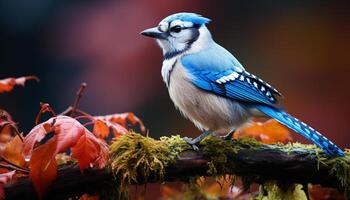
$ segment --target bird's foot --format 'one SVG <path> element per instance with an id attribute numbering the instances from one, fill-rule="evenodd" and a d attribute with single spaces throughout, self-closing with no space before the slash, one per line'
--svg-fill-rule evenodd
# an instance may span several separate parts
<path id="1" fill-rule="evenodd" d="M 232 140 L 233 134 L 234 136 L 235 131 L 232 131 L 230 132 L 226 135 L 224 136 L 220 136 L 220 138 L 226 141 L 228 141 Z"/>
<path id="2" fill-rule="evenodd" d="M 198 144 L 194 141 L 196 140 L 188 137 L 184 137 L 183 140 L 185 141 L 190 145 L 191 145 L 194 151 L 198 151 L 199 149 L 197 145 L 195 144 Z"/>
<path id="3" fill-rule="evenodd" d="M 188 137 L 185 137 L 182 139 L 192 146 L 193 150 L 198 151 L 199 149 L 197 145 L 198 144 L 206 137 L 211 134 L 209 133 L 211 132 L 206 131 L 205 130 L 202 134 L 197 137 L 193 139 Z"/>

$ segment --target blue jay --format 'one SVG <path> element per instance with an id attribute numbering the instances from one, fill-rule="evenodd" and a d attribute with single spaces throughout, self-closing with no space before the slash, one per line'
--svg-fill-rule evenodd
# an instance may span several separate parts
<path id="1" fill-rule="evenodd" d="M 184 139 L 196 149 L 196 144 L 209 134 L 220 135 L 224 134 L 229 138 L 234 131 L 248 123 L 252 117 L 259 116 L 263 116 L 273 118 L 293 130 L 299 133 L 311 141 L 324 150 L 324 152 L 331 156 L 344 156 L 344 152 L 329 140 L 313 128 L 289 114 L 279 106 L 277 97 L 282 94 L 269 84 L 258 77 L 248 72 L 234 56 L 224 48 L 215 42 L 206 26 L 211 20 L 198 14 L 190 13 L 177 13 L 164 18 L 157 27 L 147 29 L 141 32 L 142 35 L 155 38 L 162 50 L 164 58 L 161 73 L 164 81 L 168 89 L 170 97 L 175 105 L 185 117 L 192 121 L 204 133 L 195 139 L 185 137 Z"/>

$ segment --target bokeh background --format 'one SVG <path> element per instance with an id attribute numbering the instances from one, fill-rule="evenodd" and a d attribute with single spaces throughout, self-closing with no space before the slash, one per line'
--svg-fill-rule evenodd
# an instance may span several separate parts
<path id="1" fill-rule="evenodd" d="M 234 54 L 249 71 L 263 78 L 284 93 L 284 105 L 288 111 L 318 129 L 341 147 L 349 147 L 349 107 L 350 92 L 349 88 L 350 60 L 350 4 L 346 1 L 248 1 L 244 0 L 236 1 L 181 1 L 175 0 L 159 1 L 153 0 L 143 1 L 91 0 L 13 0 L 0 2 L 0 78 L 35 74 L 41 79 L 40 83 L 29 82 L 25 88 L 17 87 L 13 92 L 0 95 L 0 106 L 11 113 L 24 132 L 28 132 L 34 125 L 34 119 L 39 109 L 39 102 L 48 102 L 58 112 L 62 111 L 74 101 L 75 93 L 81 82 L 87 82 L 88 86 L 79 107 L 89 113 L 99 115 L 129 111 L 135 112 L 150 130 L 150 136 L 155 137 L 172 134 L 193 135 L 199 134 L 192 124 L 180 116 L 170 100 L 160 74 L 162 59 L 161 51 L 151 39 L 140 36 L 139 32 L 146 28 L 153 27 L 167 15 L 182 11 L 199 13 L 214 20 L 208 26 L 217 42 L 221 44 Z M 303 138 L 294 134 L 294 139 L 306 142 Z"/>

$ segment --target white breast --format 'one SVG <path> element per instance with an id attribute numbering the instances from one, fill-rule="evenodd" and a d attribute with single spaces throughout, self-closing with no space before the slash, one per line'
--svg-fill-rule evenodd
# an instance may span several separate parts
<path id="1" fill-rule="evenodd" d="M 246 108 L 234 101 L 199 89 L 190 82 L 190 77 L 182 65 L 178 57 L 173 57 L 175 58 L 163 61 L 162 74 L 164 81 L 167 85 L 170 97 L 176 106 L 186 118 L 190 119 L 200 130 L 207 130 L 217 134 L 227 134 L 228 132 L 241 126 L 249 120 L 250 115 Z"/>
<path id="2" fill-rule="evenodd" d="M 165 83 L 167 87 L 169 87 L 170 77 L 170 76 L 175 64 L 176 64 L 178 57 L 179 56 L 176 56 L 170 59 L 165 59 L 163 62 L 163 64 L 161 72 L 163 79 L 163 80 Z"/>

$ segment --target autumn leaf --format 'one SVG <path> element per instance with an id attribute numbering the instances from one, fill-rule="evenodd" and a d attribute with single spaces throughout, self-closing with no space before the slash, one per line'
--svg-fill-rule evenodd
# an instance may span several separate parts
<path id="1" fill-rule="evenodd" d="M 235 133 L 234 137 L 235 139 L 244 137 L 249 136 L 247 137 L 252 137 L 262 142 L 267 144 L 279 142 L 284 142 L 291 141 L 292 139 L 289 130 L 284 126 L 275 120 L 271 119 L 263 123 L 259 122 L 254 122 L 249 126 Z"/>
<path id="2" fill-rule="evenodd" d="M 12 179 L 13 175 L 15 174 L 15 170 L 5 173 L 0 174 L 0 200 L 6 199 L 5 198 L 4 184 L 5 184 L 9 183 Z"/>
<path id="3" fill-rule="evenodd" d="M 0 109 L 0 121 L 2 122 L 3 121 L 7 121 L 13 123 L 14 123 L 10 114 L 4 110 Z"/>
<path id="4" fill-rule="evenodd" d="M 44 194 L 47 190 L 50 185 L 51 182 L 56 179 L 57 173 L 57 164 L 55 159 L 55 155 L 57 144 L 57 140 L 52 140 L 43 145 L 42 145 L 37 148 L 33 151 L 33 156 L 32 156 L 29 164 L 30 168 L 30 173 L 29 175 L 35 187 L 34 187 L 39 197 L 41 200 Z"/>
<path id="5" fill-rule="evenodd" d="M 12 126 L 7 122 L 0 122 L 0 151 L 4 150 L 6 144 L 12 140 L 14 136 L 14 130 Z"/>
<path id="6" fill-rule="evenodd" d="M 174 188 L 173 188 L 165 185 L 161 187 L 161 199 L 165 200 L 170 199 L 178 199 L 180 198 L 182 193 Z"/>
<path id="7" fill-rule="evenodd" d="M 17 135 L 15 138 L 6 144 L 4 149 L 1 153 L 1 157 L 14 164 L 18 166 L 25 166 L 26 163 L 22 154 L 23 146 L 23 142 L 19 136 Z"/>
<path id="8" fill-rule="evenodd" d="M 111 129 L 114 136 L 114 138 L 119 138 L 120 136 L 128 133 L 128 130 L 122 126 L 117 123 L 112 122 L 108 121 L 104 121 L 103 119 L 97 119 L 94 124 L 93 133 L 98 137 L 102 139 L 106 139 L 109 135 L 110 133 L 110 129 Z"/>
<path id="9" fill-rule="evenodd" d="M 23 144 L 22 137 L 17 128 L 17 126 L 15 122 L 13 122 L 11 117 L 6 111 L 0 110 L 0 156 L 7 161 L 13 164 L 21 167 L 26 165 L 24 164 L 26 164 L 22 155 Z"/>
<path id="10" fill-rule="evenodd" d="M 10 114 L 5 111 L 0 109 L 0 150 L 3 150 L 5 147 L 6 143 L 10 142 L 13 138 L 15 136 L 19 133 L 17 125 L 12 119 L 10 115 Z"/>
<path id="11" fill-rule="evenodd" d="M 25 138 L 24 141 L 23 154 L 25 159 L 29 161 L 30 169 L 30 176 L 32 180 L 39 197 L 41 197 L 47 189 L 47 186 L 56 178 L 57 172 L 57 165 L 55 157 L 58 153 L 63 153 L 70 149 L 72 153 L 72 157 L 76 159 L 81 170 L 83 170 L 91 165 L 91 166 L 101 168 L 106 165 L 108 157 L 108 148 L 105 142 L 99 139 L 75 119 L 67 116 L 57 116 L 35 126 Z M 43 144 L 39 144 L 46 140 L 48 141 Z"/>
<path id="12" fill-rule="evenodd" d="M 340 192 L 336 189 L 335 188 L 323 187 L 319 185 L 310 185 L 308 189 L 309 189 L 309 194 L 312 200 L 326 200 L 330 199 L 339 200 L 345 200 L 345 198 L 344 194 Z"/>
<path id="13" fill-rule="evenodd" d="M 0 183 L 5 184 L 9 183 L 15 173 L 15 170 L 11 171 L 6 173 L 0 174 Z"/>
<path id="14" fill-rule="evenodd" d="M 45 122 L 43 123 L 38 125 L 34 127 L 26 137 L 25 136 L 24 143 L 23 151 L 22 153 L 25 159 L 25 160 L 29 161 L 32 154 L 33 149 L 35 144 L 38 142 L 40 142 L 51 129 L 51 124 L 47 122 Z"/>
<path id="15" fill-rule="evenodd" d="M 16 85 L 24 86 L 26 81 L 30 80 L 34 80 L 39 81 L 39 79 L 35 76 L 24 76 L 26 77 L 12 78 L 8 78 L 0 80 L 0 93 L 8 92 L 12 90 Z"/>
<path id="16" fill-rule="evenodd" d="M 83 134 L 79 139 L 76 144 L 72 149 L 72 157 L 78 160 L 78 163 L 81 170 L 84 169 L 89 166 L 89 164 L 96 160 L 99 156 L 99 152 L 101 151 L 101 145 L 98 143 L 94 142 L 95 136 L 91 134 Z"/>
<path id="17" fill-rule="evenodd" d="M 93 129 L 93 133 L 98 137 L 102 139 L 103 139 L 107 138 L 110 132 L 110 128 L 107 124 L 107 123 L 102 120 L 98 119 L 96 120 L 95 120 Z M 127 131 L 126 129 L 125 131 Z"/>
<path id="18" fill-rule="evenodd" d="M 100 200 L 99 195 L 84 194 L 78 199 L 81 200 L 99 200 L 99 198 Z"/>
<path id="19" fill-rule="evenodd" d="M 120 136 L 128 133 L 128 123 L 130 123 L 133 127 L 137 126 L 139 127 L 141 132 L 144 133 L 146 129 L 145 128 L 142 121 L 132 113 L 131 112 L 127 112 L 127 113 L 116 114 L 101 116 L 93 116 L 93 119 L 95 119 L 94 124 L 93 133 L 97 136 L 102 139 L 105 139 L 110 133 L 110 128 L 116 139 Z"/>

